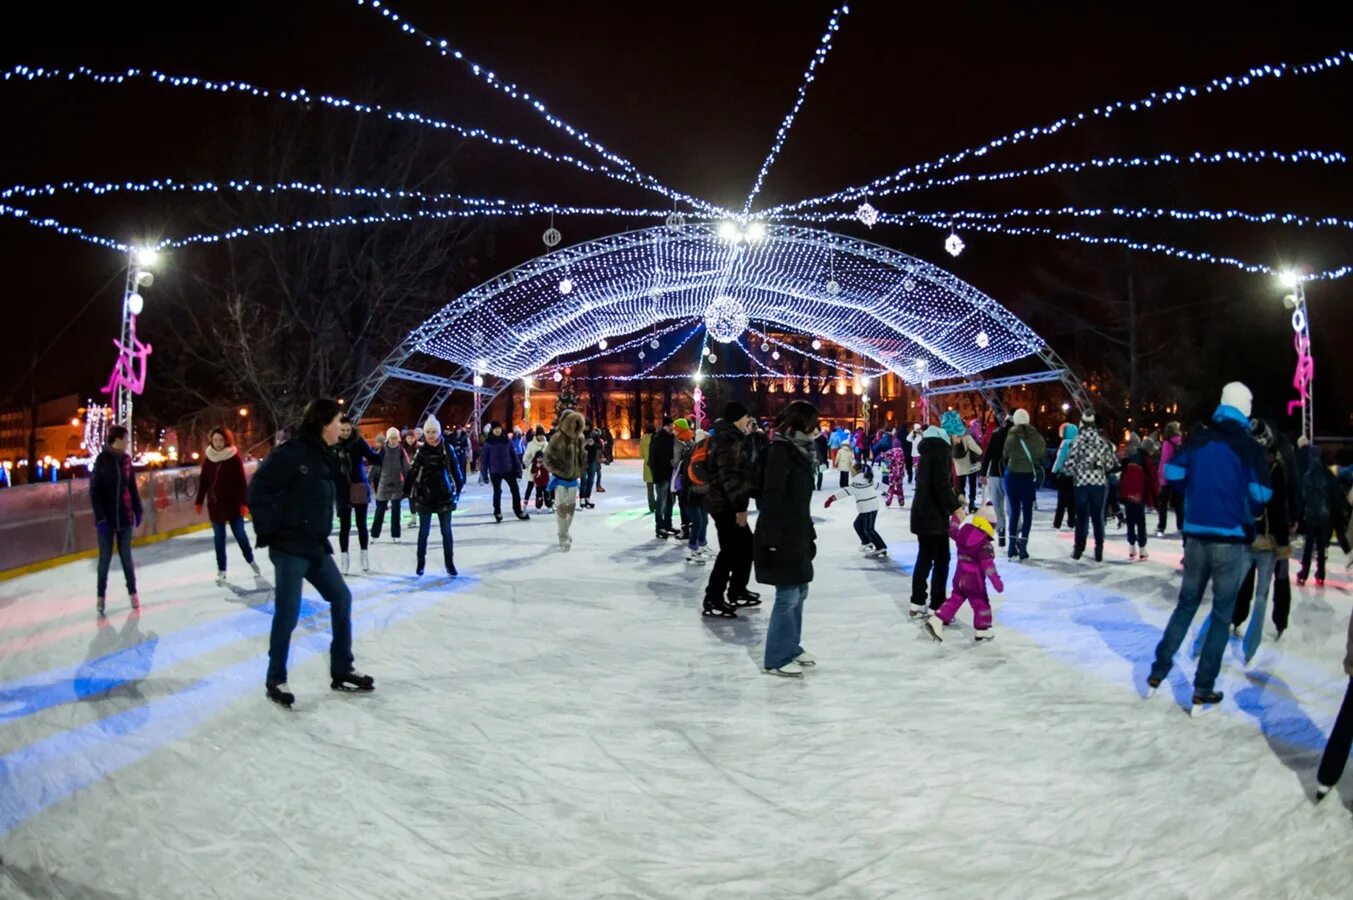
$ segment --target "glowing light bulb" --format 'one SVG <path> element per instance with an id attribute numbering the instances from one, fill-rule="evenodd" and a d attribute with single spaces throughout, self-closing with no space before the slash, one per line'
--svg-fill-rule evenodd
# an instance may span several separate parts
<path id="1" fill-rule="evenodd" d="M 772 351 L 772 359 L 776 360 L 780 360 L 780 354 L 778 350 Z"/>
<path id="2" fill-rule="evenodd" d="M 730 220 L 724 220 L 718 227 L 718 235 L 723 240 L 732 243 L 738 242 L 741 238 L 741 232 L 737 224 Z"/>
<path id="3" fill-rule="evenodd" d="M 143 297 L 138 293 L 133 293 L 128 296 L 127 303 L 129 312 L 134 316 L 139 316 L 142 312 L 144 305 Z"/>
<path id="4" fill-rule="evenodd" d="M 141 268 L 152 268 L 159 262 L 159 254 L 153 247 L 142 247 L 134 250 L 133 254 L 136 265 Z"/>
<path id="5" fill-rule="evenodd" d="M 564 278 L 559 283 L 558 287 L 561 294 L 567 295 L 572 292 L 574 285 L 570 278 Z"/>
<path id="6" fill-rule="evenodd" d="M 748 226 L 746 233 L 746 238 L 749 243 L 758 243 L 765 239 L 767 232 L 766 226 L 760 222 L 755 222 Z"/>
<path id="7" fill-rule="evenodd" d="M 818 339 L 814 339 L 811 343 L 812 349 L 816 350 L 820 350 L 822 346 L 822 342 Z"/>
<path id="8" fill-rule="evenodd" d="M 603 350 L 607 349 L 608 345 L 607 339 L 603 339 L 599 340 L 597 345 L 599 349 Z"/>
<path id="9" fill-rule="evenodd" d="M 1302 280 L 1300 273 L 1293 269 L 1287 269 L 1279 273 L 1279 279 L 1281 284 L 1287 288 L 1295 288 Z"/>
<path id="10" fill-rule="evenodd" d="M 951 233 L 945 242 L 944 246 L 946 251 L 952 256 L 957 257 L 963 252 L 965 245 L 961 238 L 955 233 Z"/>
<path id="11" fill-rule="evenodd" d="M 557 383 L 561 382 L 563 378 L 563 373 L 556 371 L 553 375 L 553 380 Z"/>

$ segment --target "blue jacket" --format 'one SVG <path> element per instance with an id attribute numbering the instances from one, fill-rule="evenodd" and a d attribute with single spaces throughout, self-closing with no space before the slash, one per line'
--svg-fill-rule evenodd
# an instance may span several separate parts
<path id="1" fill-rule="evenodd" d="M 832 432 L 828 442 L 829 449 L 838 449 L 847 437 L 844 431 L 839 428 Z"/>
<path id="2" fill-rule="evenodd" d="M 1248 419 L 1233 407 L 1219 406 L 1213 415 L 1212 424 L 1195 426 L 1189 440 L 1165 467 L 1166 481 L 1184 492 L 1185 521 L 1183 531 L 1186 537 L 1222 542 L 1252 542 L 1254 535 L 1254 519 L 1272 496 L 1269 480 L 1269 469 L 1263 449 L 1250 435 Z"/>

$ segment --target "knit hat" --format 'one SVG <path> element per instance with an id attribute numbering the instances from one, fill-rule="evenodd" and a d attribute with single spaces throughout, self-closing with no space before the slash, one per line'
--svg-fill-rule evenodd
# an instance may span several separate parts
<path id="1" fill-rule="evenodd" d="M 966 427 L 963 422 L 961 416 L 954 410 L 949 410 L 944 413 L 941 418 L 940 427 L 949 435 L 955 437 L 960 437 L 966 433 Z"/>
<path id="2" fill-rule="evenodd" d="M 674 425 L 674 430 L 677 438 L 682 441 L 689 441 L 693 439 L 694 435 L 694 431 L 690 428 L 685 419 L 679 419 Z"/>
<path id="3" fill-rule="evenodd" d="M 1237 410 L 1244 416 L 1248 418 L 1251 414 L 1252 408 L 1252 393 L 1248 387 L 1239 382 L 1230 382 L 1223 387 L 1220 402 L 1221 406 L 1228 406 Z"/>
<path id="4" fill-rule="evenodd" d="M 725 407 L 723 417 L 725 421 L 731 424 L 749 415 L 749 410 L 740 402 L 735 400 L 729 402 Z"/>
<path id="5" fill-rule="evenodd" d="M 1030 425 L 1030 417 L 1028 411 L 1025 409 L 1021 408 L 1014 411 L 1012 418 L 1015 425 Z"/>
<path id="6" fill-rule="evenodd" d="M 1266 449 L 1270 449 L 1275 445 L 1276 441 L 1274 430 L 1270 424 L 1264 420 L 1260 419 L 1251 419 L 1251 434 L 1260 445 Z"/>
<path id="7" fill-rule="evenodd" d="M 1096 418 L 1093 411 L 1084 411 L 1081 416 L 1080 423 L 1082 427 L 1094 427 L 1096 424 Z"/>
<path id="8" fill-rule="evenodd" d="M 423 427 L 424 436 L 428 438 L 436 436 L 440 436 L 442 429 L 440 423 L 434 415 L 429 415 Z"/>
<path id="9" fill-rule="evenodd" d="M 387 431 L 385 436 L 388 443 L 399 443 L 401 436 L 399 429 L 395 427 L 390 427 Z"/>
<path id="10" fill-rule="evenodd" d="M 674 427 L 677 431 L 690 430 L 690 425 L 687 419 L 683 417 L 675 420 L 673 424 Z"/>

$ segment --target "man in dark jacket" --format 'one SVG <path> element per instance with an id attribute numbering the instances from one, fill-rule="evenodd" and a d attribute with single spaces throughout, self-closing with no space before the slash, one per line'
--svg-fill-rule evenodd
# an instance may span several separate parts
<path id="1" fill-rule="evenodd" d="M 1006 547 L 1007 507 L 1004 486 L 1004 476 L 1003 453 L 1006 440 L 1011 428 L 1010 418 L 1003 412 L 998 412 L 997 416 L 1001 424 L 991 435 L 981 457 L 979 473 L 988 493 L 988 498 L 995 509 L 997 514 L 998 541 L 1000 547 Z"/>
<path id="2" fill-rule="evenodd" d="M 437 515 L 442 540 L 444 563 L 448 575 L 455 577 L 458 573 L 454 564 L 454 546 L 451 525 L 451 513 L 456 509 L 459 495 L 464 488 L 465 480 L 461 463 L 443 436 L 440 424 L 435 416 L 429 416 L 423 427 L 424 442 L 415 455 L 405 482 L 405 494 L 415 498 L 419 513 L 419 531 L 416 561 L 416 575 L 422 576 L 425 569 L 427 546 L 432 515 Z"/>
<path id="3" fill-rule="evenodd" d="M 143 511 L 129 455 L 126 451 L 128 430 L 121 425 L 110 428 L 105 446 L 96 459 L 90 478 L 90 494 L 98 538 L 97 613 L 104 616 L 106 605 L 106 590 L 114 542 L 115 540 L 132 609 L 140 609 L 131 548 L 134 529 L 141 524 Z"/>
<path id="4" fill-rule="evenodd" d="M 336 472 L 332 448 L 337 442 L 340 429 L 340 408 L 336 402 L 327 398 L 313 400 L 306 408 L 298 436 L 275 448 L 260 465 L 249 486 L 248 497 L 259 548 L 267 547 L 275 570 L 275 604 L 270 643 L 266 693 L 270 700 L 289 708 L 296 699 L 286 682 L 290 638 L 299 620 L 302 579 L 311 582 L 331 608 L 333 636 L 330 651 L 331 689 L 339 691 L 373 691 L 374 679 L 353 669 L 351 618 L 351 594 L 333 560 L 329 542 L 335 505 Z"/>
<path id="5" fill-rule="evenodd" d="M 1164 679 L 1200 605 L 1204 589 L 1210 580 L 1213 587 L 1213 606 L 1194 681 L 1193 705 L 1217 704 L 1223 697 L 1215 688 L 1239 586 L 1248 558 L 1247 547 L 1254 539 L 1254 521 L 1272 495 L 1265 453 L 1250 433 L 1251 391 L 1241 383 L 1226 384 L 1211 423 L 1193 428 L 1188 443 L 1165 465 L 1165 478 L 1184 495 L 1184 573 L 1178 602 L 1158 646 L 1147 686 L 1154 691 Z"/>
<path id="6" fill-rule="evenodd" d="M 485 439 L 484 452 L 485 464 L 489 472 L 493 489 L 493 507 L 494 517 L 497 522 L 502 522 L 501 503 L 503 482 L 507 483 L 510 490 L 514 514 L 518 519 L 529 520 L 529 516 L 523 511 L 518 481 L 523 471 L 522 459 L 513 442 L 497 421 L 491 423 L 489 436 Z"/>
<path id="7" fill-rule="evenodd" d="M 910 516 L 910 528 L 918 541 L 918 554 L 913 572 L 910 615 L 914 618 L 927 616 L 927 583 L 929 583 L 929 610 L 937 610 L 946 599 L 946 584 L 950 560 L 949 527 L 951 515 L 962 513 L 962 505 L 954 491 L 953 458 L 950 439 L 941 428 L 931 426 L 925 430 L 919 449 L 920 462 L 916 472 L 915 486 Z"/>
<path id="8" fill-rule="evenodd" d="M 725 590 L 728 604 L 734 606 L 754 606 L 760 603 L 759 594 L 748 590 L 753 558 L 753 535 L 749 525 L 747 512 L 750 499 L 758 486 L 752 483 L 753 463 L 747 437 L 755 421 L 741 402 L 731 401 L 725 408 L 724 417 L 715 423 L 709 451 L 710 488 L 706 501 L 709 512 L 715 523 L 719 541 L 719 551 L 706 589 L 704 603 L 707 608 L 725 605 Z"/>
<path id="9" fill-rule="evenodd" d="M 821 490 L 825 470 L 828 464 L 829 454 L 829 442 L 825 430 L 820 430 L 813 442 L 815 453 L 815 490 Z"/>
<path id="10" fill-rule="evenodd" d="M 663 417 L 662 426 L 654 435 L 649 446 L 649 468 L 653 477 L 656 502 L 655 519 L 656 538 L 664 539 L 680 532 L 672 529 L 671 508 L 672 504 L 671 485 L 674 464 L 675 442 L 672 417 Z"/>

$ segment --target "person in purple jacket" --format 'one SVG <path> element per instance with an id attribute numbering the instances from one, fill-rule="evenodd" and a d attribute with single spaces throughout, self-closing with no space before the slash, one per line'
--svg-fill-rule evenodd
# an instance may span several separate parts
<path id="1" fill-rule="evenodd" d="M 128 431 L 124 426 L 113 426 L 109 431 L 105 446 L 96 459 L 91 473 L 90 494 L 98 537 L 97 614 L 104 616 L 107 583 L 115 539 L 132 609 L 140 609 L 131 549 L 133 530 L 141 525 L 143 510 L 129 456 L 126 451 Z"/>

